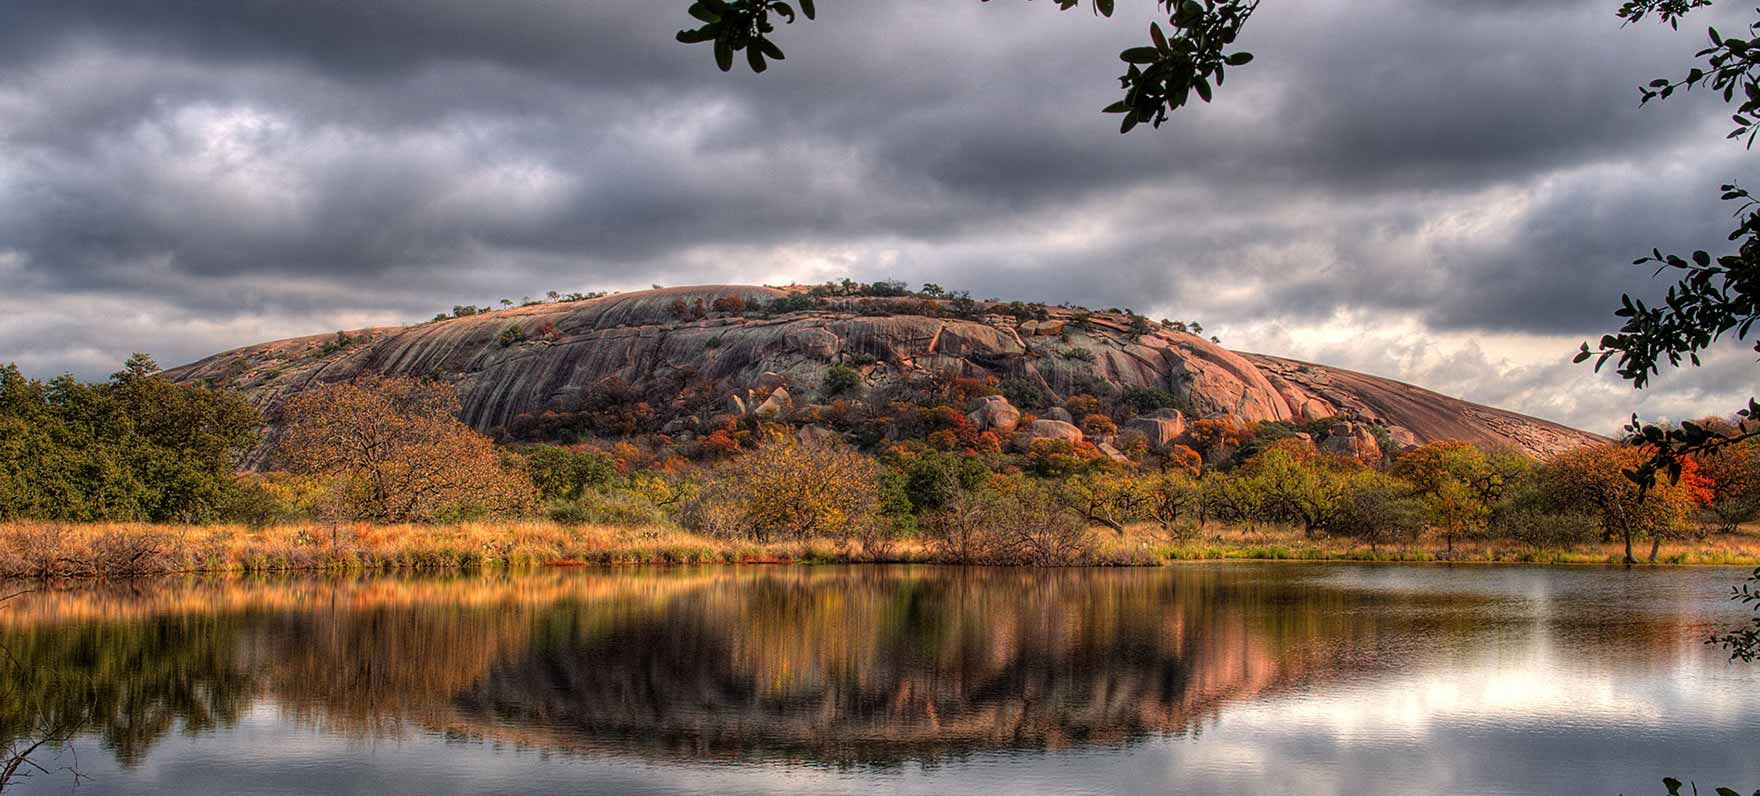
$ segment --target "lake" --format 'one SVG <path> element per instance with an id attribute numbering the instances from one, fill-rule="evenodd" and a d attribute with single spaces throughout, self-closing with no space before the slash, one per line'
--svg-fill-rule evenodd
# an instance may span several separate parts
<path id="1" fill-rule="evenodd" d="M 6 793 L 66 793 L 93 794 L 284 793 L 548 793 L 683 794 L 795 793 L 1017 794 L 1660 794 L 1663 775 L 1750 790 L 1760 785 L 1760 664 L 1730 663 L 1704 636 L 1749 615 L 1726 597 L 1746 569 L 1215 563 L 1148 569 L 1043 570 L 900 566 L 568 570 L 434 577 L 184 579 L 26 594 L 0 605 L 0 641 L 17 661 L 0 692 L 0 734 L 18 738 L 43 724 L 80 724 L 70 751 L 32 757 L 50 771 L 14 782 Z"/>

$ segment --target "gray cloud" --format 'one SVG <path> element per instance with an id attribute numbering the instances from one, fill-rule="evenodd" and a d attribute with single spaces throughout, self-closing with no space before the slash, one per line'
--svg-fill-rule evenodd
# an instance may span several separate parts
<path id="1" fill-rule="evenodd" d="M 688 22 L 680 2 L 343 2 L 131 3 L 64 0 L 11 4 L 0 38 L 0 328 L 0 356 L 40 373 L 104 374 L 131 349 L 152 349 L 169 363 L 272 336 L 419 319 L 453 304 L 561 290 L 725 281 L 893 277 L 967 287 L 978 294 L 1116 306 L 1203 320 L 1244 346 L 1278 342 L 1265 324 L 1316 330 L 1340 317 L 1414 319 L 1414 336 L 1457 352 L 1481 335 L 1528 335 L 1529 362 L 1454 362 L 1452 370 L 1533 368 L 1533 389 L 1498 397 L 1405 359 L 1379 359 L 1398 376 L 1599 429 L 1613 403 L 1568 407 L 1547 398 L 1593 376 L 1538 363 L 1605 329 L 1620 291 L 1654 292 L 1627 260 L 1652 246 L 1691 247 L 1721 240 L 1727 221 L 1714 186 L 1740 172 L 1740 149 L 1720 143 L 1725 108 L 1699 94 L 1640 110 L 1633 85 L 1681 69 L 1698 36 L 1645 26 L 1622 30 L 1605 0 L 1536 3 L 1289 0 L 1264 9 L 1242 43 L 1260 58 L 1231 74 L 1216 103 L 1180 112 L 1165 128 L 1121 137 L 1098 109 L 1115 98 L 1118 49 L 1138 43 L 1151 8 L 1134 6 L 1109 21 L 1036 3 L 824 3 L 820 19 L 781 31 L 789 59 L 762 76 L 717 73 L 705 48 L 673 44 L 671 33 Z"/>

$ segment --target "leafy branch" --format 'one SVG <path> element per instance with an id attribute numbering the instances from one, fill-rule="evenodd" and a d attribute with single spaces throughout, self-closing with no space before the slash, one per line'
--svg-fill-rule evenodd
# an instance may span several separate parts
<path id="1" fill-rule="evenodd" d="M 1170 31 L 1157 22 L 1150 23 L 1150 44 L 1125 49 L 1118 57 L 1129 66 L 1120 79 L 1123 98 L 1103 109 L 1105 113 L 1123 114 L 1121 134 L 1146 121 L 1157 128 L 1166 120 L 1168 112 L 1184 106 L 1194 94 L 1207 103 L 1224 81 L 1227 67 L 1247 65 L 1254 57 L 1248 51 L 1225 52 L 1257 8 L 1259 0 L 1155 0 L 1158 7 L 1165 10 Z M 676 39 L 684 44 L 712 43 L 717 66 L 724 72 L 733 69 L 736 53 L 745 51 L 748 64 L 755 73 L 766 72 L 769 60 L 784 60 L 784 53 L 771 36 L 776 31 L 773 15 L 791 24 L 798 18 L 794 6 L 779 0 L 694 0 L 687 11 L 700 25 L 677 32 Z M 1091 0 L 1095 15 L 1111 18 L 1115 0 Z M 799 14 L 810 20 L 817 18 L 813 0 L 799 0 Z M 1066 11 L 1081 5 L 1080 0 L 1055 0 L 1060 10 Z"/>

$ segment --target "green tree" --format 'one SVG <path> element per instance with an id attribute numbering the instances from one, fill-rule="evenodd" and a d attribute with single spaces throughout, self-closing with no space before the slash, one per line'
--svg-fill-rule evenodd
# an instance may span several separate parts
<path id="1" fill-rule="evenodd" d="M 243 455 L 256 444 L 262 423 L 260 415 L 244 398 L 230 391 L 176 384 L 163 376 L 149 356 L 137 353 L 105 383 L 85 384 L 65 375 L 43 383 L 25 378 L 15 365 L 0 366 L 0 517 L 80 521 L 130 520 L 198 522 L 216 520 L 236 488 L 234 475 Z"/>

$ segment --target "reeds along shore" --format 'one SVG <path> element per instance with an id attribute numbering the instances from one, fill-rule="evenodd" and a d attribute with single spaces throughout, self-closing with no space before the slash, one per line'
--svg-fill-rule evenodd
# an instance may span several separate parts
<path id="1" fill-rule="evenodd" d="M 820 539 L 765 544 L 712 538 L 669 527 L 619 527 L 531 521 L 466 523 L 447 525 L 295 524 L 256 528 L 239 525 L 76 524 L 25 522 L 0 525 L 0 578 L 122 578 L 186 572 L 241 572 L 447 570 L 499 567 L 519 568 L 576 565 L 744 563 L 987 563 L 962 559 L 943 545 L 915 537 L 892 541 L 872 550 L 855 541 Z M 1591 544 L 1568 549 L 1538 549 L 1505 541 L 1455 543 L 1454 554 L 1447 554 L 1443 539 L 1424 538 L 1409 546 L 1372 548 L 1346 539 L 1308 539 L 1296 528 L 1211 525 L 1195 538 L 1174 540 L 1148 525 L 1130 526 L 1123 535 L 1104 528 L 1091 529 L 1091 551 L 1077 563 L 1101 566 L 1153 566 L 1192 560 L 1272 560 L 1441 561 L 1582 564 L 1619 564 L 1623 551 L 1619 543 Z M 1662 565 L 1760 565 L 1760 531 L 1750 527 L 1734 533 L 1663 542 L 1655 562 Z"/>

